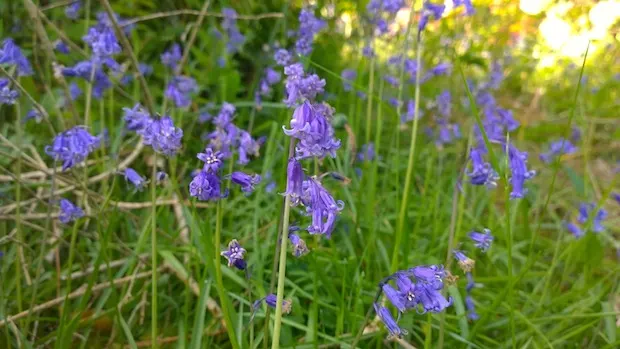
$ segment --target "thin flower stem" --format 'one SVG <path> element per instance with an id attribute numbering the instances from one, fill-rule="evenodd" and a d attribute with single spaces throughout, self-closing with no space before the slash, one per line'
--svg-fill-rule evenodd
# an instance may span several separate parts
<path id="1" fill-rule="evenodd" d="M 373 54 L 370 63 L 370 73 L 369 81 L 367 106 L 366 115 L 366 120 L 365 141 L 367 145 L 370 141 L 371 123 L 373 98 L 374 86 L 374 77 L 375 59 Z"/>
<path id="2" fill-rule="evenodd" d="M 283 224 L 282 233 L 280 241 L 280 249 L 278 273 L 277 294 L 274 328 L 272 342 L 272 349 L 279 349 L 281 326 L 283 298 L 285 277 L 287 253 L 287 233 L 289 228 L 290 206 L 290 195 L 286 195 L 284 205 Z"/>
<path id="3" fill-rule="evenodd" d="M 156 339 L 158 335 L 157 320 L 158 313 L 157 294 L 157 284 L 158 280 L 157 269 L 157 237 L 156 212 L 157 204 L 156 206 L 157 198 L 156 194 L 157 172 L 157 154 L 154 153 L 151 184 L 151 200 L 152 204 L 151 209 L 151 260 L 153 272 L 152 275 L 151 308 L 151 337 L 153 340 L 154 348 L 158 347 Z"/>
<path id="4" fill-rule="evenodd" d="M 238 343 L 229 309 L 229 303 L 225 287 L 224 286 L 220 258 L 220 253 L 222 222 L 222 203 L 219 199 L 216 208 L 216 226 L 214 246 L 215 269 L 217 290 L 220 298 L 220 304 L 224 318 L 224 320 L 231 344 L 234 349 L 240 348 L 239 343 Z"/>
<path id="5" fill-rule="evenodd" d="M 390 270 L 395 273 L 398 265 L 398 258 L 403 236 L 403 228 L 407 210 L 407 206 L 412 178 L 413 167 L 415 155 L 419 115 L 420 84 L 421 76 L 421 62 L 423 45 L 422 44 L 422 36 L 420 32 L 417 37 L 416 47 L 416 64 L 418 68 L 416 71 L 415 96 L 413 128 L 412 126 L 409 154 L 404 187 L 399 214 L 392 258 Z"/>
<path id="6" fill-rule="evenodd" d="M 21 263 L 15 263 L 16 281 L 15 279 L 18 311 L 23 311 L 22 296 L 22 287 L 21 283 L 22 276 Z M 15 106 L 16 114 L 16 118 L 15 123 L 17 148 L 21 146 L 22 135 L 20 106 L 17 102 Z M 24 241 L 22 232 L 20 210 L 16 210 L 15 230 L 18 241 Z M 21 181 L 15 181 L 15 199 L 18 204 L 21 200 Z M 17 158 L 15 175 L 19 178 L 21 176 L 22 166 L 22 157 L 18 156 Z M 20 245 L 18 248 L 23 256 L 23 246 Z"/>

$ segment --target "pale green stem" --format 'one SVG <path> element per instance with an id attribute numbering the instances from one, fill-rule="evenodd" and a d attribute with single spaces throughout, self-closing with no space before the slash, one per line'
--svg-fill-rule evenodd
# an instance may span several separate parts
<path id="1" fill-rule="evenodd" d="M 394 248 L 390 271 L 395 272 L 398 265 L 398 258 L 403 235 L 403 228 L 406 214 L 410 188 L 412 179 L 413 166 L 415 157 L 417 133 L 418 128 L 419 114 L 420 84 L 421 76 L 422 38 L 421 34 L 418 35 L 416 54 L 416 63 L 418 68 L 416 71 L 416 77 L 414 107 L 414 116 L 409 153 L 405 182 L 398 219 L 396 234 Z"/>
<path id="2" fill-rule="evenodd" d="M 152 280 L 151 303 L 151 329 L 152 347 L 157 348 L 158 344 L 157 340 L 158 332 L 157 315 L 158 317 L 157 290 L 158 277 L 157 268 L 157 242 L 156 209 L 156 205 L 155 205 L 157 198 L 156 194 L 157 170 L 157 154 L 154 152 L 153 159 L 153 165 L 151 183 L 151 198 L 152 202 L 151 209 L 151 246 Z"/>
<path id="3" fill-rule="evenodd" d="M 272 349 L 279 349 L 281 326 L 283 301 L 285 277 L 287 253 L 287 248 L 290 210 L 290 195 L 286 195 L 284 205 L 283 224 L 282 233 L 280 241 L 280 250 L 278 274 L 277 294 L 274 329 L 273 332 Z"/>

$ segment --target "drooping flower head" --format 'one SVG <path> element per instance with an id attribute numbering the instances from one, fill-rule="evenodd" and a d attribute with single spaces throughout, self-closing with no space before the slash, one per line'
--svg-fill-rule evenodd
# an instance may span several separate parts
<path id="1" fill-rule="evenodd" d="M 290 123 L 291 129 L 289 130 L 283 127 L 286 135 L 299 139 L 299 141 L 296 147 L 296 157 L 299 159 L 311 157 L 315 157 L 322 158 L 328 155 L 335 158 L 335 152 L 340 146 L 340 141 L 334 137 L 334 130 L 330 122 L 333 111 L 328 105 L 322 104 L 317 104 L 313 105 L 307 100 L 301 105 L 296 108 Z"/>
<path id="2" fill-rule="evenodd" d="M 59 220 L 64 224 L 68 224 L 68 223 L 84 216 L 83 210 L 79 207 L 75 205 L 70 201 L 66 199 L 61 199 L 59 205 L 60 203 L 60 209 Z"/>
<path id="3" fill-rule="evenodd" d="M 142 130 L 152 121 L 149 113 L 141 107 L 143 106 L 138 103 L 132 108 L 123 107 L 124 120 L 126 124 L 127 129 L 133 131 L 138 131 Z"/>
<path id="4" fill-rule="evenodd" d="M 438 95 L 436 100 L 437 106 L 437 108 L 439 112 L 443 117 L 447 117 L 450 116 L 451 112 L 451 96 L 450 91 L 446 90 L 442 92 L 442 93 Z"/>
<path id="5" fill-rule="evenodd" d="M 407 333 L 406 331 L 400 328 L 392 316 L 388 309 L 381 305 L 377 303 L 373 303 L 374 308 L 376 313 L 379 318 L 385 325 L 389 333 L 388 338 L 394 337 L 399 338 L 403 335 Z"/>
<path id="6" fill-rule="evenodd" d="M 113 65 L 109 68 L 117 69 L 112 59 L 106 59 L 101 62 L 103 64 L 94 63 L 90 60 L 78 62 L 75 66 L 67 68 L 63 68 L 61 72 L 64 76 L 73 77 L 79 77 L 85 80 L 93 83 L 93 96 L 98 99 L 100 99 L 105 91 L 113 86 L 109 78 L 103 69 L 103 65 Z"/>
<path id="7" fill-rule="evenodd" d="M 222 25 L 226 32 L 228 37 L 228 41 L 226 43 L 226 49 L 229 54 L 233 54 L 239 51 L 239 50 L 244 43 L 246 38 L 240 32 L 236 22 L 237 14 L 235 10 L 231 8 L 223 8 L 222 11 L 224 18 Z"/>
<path id="8" fill-rule="evenodd" d="M 78 17 L 82 4 L 81 0 L 76 0 L 67 5 L 65 9 L 65 14 L 67 18 L 75 20 Z"/>
<path id="9" fill-rule="evenodd" d="M 510 181 L 512 185 L 512 190 L 510 194 L 510 198 L 522 198 L 526 192 L 524 185 L 525 181 L 532 178 L 536 173 L 536 171 L 527 169 L 527 164 L 526 164 L 528 153 L 519 151 L 516 147 L 511 144 L 509 144 L 507 148 L 511 176 Z"/>
<path id="10" fill-rule="evenodd" d="M 312 51 L 312 45 L 316 34 L 326 26 L 326 22 L 315 17 L 313 8 L 305 8 L 301 10 L 299 17 L 299 29 L 297 33 L 297 40 L 295 46 L 296 53 L 303 56 L 309 55 Z"/>
<path id="11" fill-rule="evenodd" d="M 472 231 L 467 234 L 473 242 L 474 242 L 475 246 L 485 252 L 487 251 L 494 239 L 492 235 L 490 230 L 485 228 L 482 233 L 477 231 Z"/>
<path id="12" fill-rule="evenodd" d="M 161 62 L 167 67 L 173 70 L 175 70 L 178 63 L 182 57 L 182 53 L 180 45 L 178 43 L 174 43 L 171 47 L 162 54 L 161 55 Z"/>
<path id="13" fill-rule="evenodd" d="M 247 265 L 244 259 L 244 254 L 245 256 L 246 251 L 239 243 L 235 238 L 229 242 L 227 249 L 221 252 L 221 256 L 224 256 L 228 261 L 228 266 L 231 267 L 233 266 L 240 270 L 245 270 Z"/>
<path id="14" fill-rule="evenodd" d="M 97 61 L 110 57 L 121 52 L 122 50 L 115 35 L 113 28 L 107 25 L 99 24 L 89 28 L 87 35 L 83 36 L 83 41 L 87 43 L 92 48 L 93 58 Z"/>
<path id="15" fill-rule="evenodd" d="M 190 183 L 189 187 L 189 191 L 191 196 L 196 198 L 201 201 L 216 201 L 226 196 L 226 193 L 222 193 L 221 188 L 221 180 L 217 175 L 201 170 L 195 175 Z"/>
<path id="16" fill-rule="evenodd" d="M 420 21 L 418 25 L 418 31 L 420 32 L 424 30 L 429 21 L 431 17 L 435 20 L 439 20 L 442 16 L 445 9 L 445 4 L 436 4 L 426 1 L 423 7 L 421 16 Z"/>
<path id="17" fill-rule="evenodd" d="M 276 51 L 274 55 L 274 59 L 278 65 L 282 66 L 286 66 L 292 63 L 292 58 L 290 53 L 285 49 L 280 48 Z"/>
<path id="18" fill-rule="evenodd" d="M 304 240 L 298 235 L 294 233 L 289 233 L 288 237 L 293 246 L 293 255 L 296 257 L 300 257 L 308 253 L 309 251 L 307 246 Z"/>
<path id="19" fill-rule="evenodd" d="M 128 167 L 124 171 L 124 176 L 127 182 L 131 183 L 137 190 L 141 191 L 146 186 L 147 180 L 133 169 Z"/>
<path id="20" fill-rule="evenodd" d="M 167 116 L 164 116 L 159 119 L 153 119 L 142 130 L 138 131 L 143 137 L 144 144 L 149 145 L 158 153 L 161 153 L 168 156 L 174 156 L 181 146 L 181 140 L 183 136 L 183 130 L 175 126 L 171 118 Z"/>
<path id="21" fill-rule="evenodd" d="M 29 61 L 23 54 L 20 48 L 15 43 L 12 38 L 8 38 L 3 41 L 2 47 L 0 49 L 0 64 L 15 65 L 19 76 L 25 76 L 32 75 L 33 71 Z"/>
<path id="22" fill-rule="evenodd" d="M 343 81 L 343 85 L 344 91 L 351 91 L 352 89 L 351 82 L 356 79 L 357 74 L 355 70 L 349 69 L 344 69 L 341 73 L 341 77 Z"/>
<path id="23" fill-rule="evenodd" d="M 59 39 L 53 43 L 54 47 L 55 50 L 62 54 L 68 54 L 70 53 L 70 49 L 69 48 L 65 42 Z"/>
<path id="24" fill-rule="evenodd" d="M 326 190 L 316 178 L 312 177 L 303 182 L 304 194 L 301 200 L 306 208 L 307 214 L 312 217 L 312 222 L 308 229 L 309 234 L 320 234 L 330 238 L 335 226 L 336 218 L 338 214 L 344 207 L 344 202 L 335 200 L 331 194 Z"/>
<path id="25" fill-rule="evenodd" d="M 288 162 L 287 169 L 287 183 L 286 190 L 282 195 L 290 195 L 290 200 L 292 205 L 295 206 L 299 204 L 303 195 L 303 187 L 304 175 L 302 167 L 299 161 L 297 161 L 294 157 L 290 157 Z"/>
<path id="26" fill-rule="evenodd" d="M 58 134 L 51 145 L 45 147 L 45 151 L 49 156 L 53 157 L 55 161 L 63 161 L 62 169 L 63 171 L 73 167 L 78 164 L 84 161 L 88 155 L 98 147 L 101 145 L 101 136 L 93 136 L 87 131 L 85 127 L 77 126 L 73 128 Z"/>
<path id="27" fill-rule="evenodd" d="M 498 174 L 493 169 L 490 163 L 485 161 L 483 157 L 483 150 L 479 147 L 475 147 L 470 150 L 470 158 L 472 166 L 471 171 L 467 171 L 465 172 L 468 177 L 470 177 L 470 183 L 476 185 L 484 185 L 491 188 L 496 186 L 498 184 L 496 182 L 499 178 Z"/>
<path id="28" fill-rule="evenodd" d="M 165 96 L 170 99 L 174 102 L 176 106 L 181 108 L 188 107 L 191 103 L 191 94 L 198 92 L 198 87 L 194 79 L 186 76 L 179 75 L 172 78 L 167 87 L 165 92 Z"/>
<path id="29" fill-rule="evenodd" d="M 458 262 L 459 266 L 463 271 L 467 273 L 471 271 L 475 265 L 475 261 L 464 254 L 463 251 L 458 250 L 454 250 L 452 251 L 453 253 L 455 258 Z"/>
<path id="30" fill-rule="evenodd" d="M 592 214 L 595 214 L 592 220 L 592 231 L 597 233 L 601 232 L 605 229 L 602 224 L 602 221 L 606 219 L 608 214 L 606 210 L 602 209 L 602 208 L 595 212 L 596 208 L 596 203 L 581 203 L 579 209 L 578 222 L 583 225 L 586 224 Z"/>
<path id="31" fill-rule="evenodd" d="M 558 140 L 550 143 L 549 150 L 545 153 L 540 154 L 540 158 L 543 162 L 547 163 L 551 163 L 556 157 L 565 154 L 571 154 L 577 152 L 577 147 L 573 145 L 570 140 L 562 139 Z"/>
<path id="32" fill-rule="evenodd" d="M 256 174 L 254 175 L 249 175 L 243 172 L 237 171 L 231 174 L 231 182 L 240 186 L 242 191 L 248 194 L 254 192 L 255 185 L 259 184 L 261 180 L 261 176 Z"/>
<path id="33" fill-rule="evenodd" d="M 287 76 L 285 85 L 287 96 L 285 103 L 290 107 L 294 106 L 297 102 L 302 102 L 306 100 L 314 100 L 316 96 L 323 93 L 326 82 L 315 74 L 305 74 L 303 67 L 300 63 L 295 63 L 285 67 L 284 74 Z"/>
<path id="34" fill-rule="evenodd" d="M 255 310 L 259 308 L 263 301 L 270 307 L 274 309 L 276 308 L 277 302 L 277 296 L 274 294 L 270 294 L 265 297 L 257 300 L 253 303 L 253 310 Z M 282 309 L 283 313 L 288 314 L 291 312 L 292 308 L 292 302 L 289 300 L 283 300 L 282 307 Z"/>

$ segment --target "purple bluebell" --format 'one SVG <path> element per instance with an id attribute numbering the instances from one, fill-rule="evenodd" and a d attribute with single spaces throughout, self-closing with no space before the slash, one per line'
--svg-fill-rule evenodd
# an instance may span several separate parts
<path id="1" fill-rule="evenodd" d="M 374 143 L 370 142 L 370 143 L 362 145 L 360 152 L 358 152 L 357 156 L 357 160 L 361 162 L 369 161 L 373 161 L 377 156 L 375 150 Z"/>
<path id="2" fill-rule="evenodd" d="M 434 4 L 429 1 L 425 2 L 423 7 L 422 12 L 418 26 L 418 30 L 419 32 L 423 31 L 426 27 L 430 18 L 432 17 L 436 20 L 439 20 L 442 16 L 445 9 L 445 5 L 441 4 Z"/>
<path id="3" fill-rule="evenodd" d="M 8 38 L 3 41 L 2 47 L 0 49 L 0 64 L 15 65 L 19 76 L 25 76 L 32 75 L 33 71 L 29 61 L 23 54 L 20 48 L 15 43 L 13 39 Z"/>
<path id="4" fill-rule="evenodd" d="M 133 131 L 141 131 L 151 122 L 151 118 L 149 113 L 141 107 L 143 106 L 138 103 L 132 108 L 123 107 L 123 118 L 126 124 L 127 129 Z"/>
<path id="5" fill-rule="evenodd" d="M 401 123 L 405 123 L 414 120 L 416 115 L 415 102 L 413 99 L 409 99 L 406 103 L 407 108 L 406 113 L 404 113 L 401 117 Z M 423 112 L 418 107 L 417 114 L 419 120 L 423 115 Z"/>
<path id="6" fill-rule="evenodd" d="M 93 96 L 98 99 L 102 97 L 104 92 L 108 89 L 112 87 L 112 83 L 102 68 L 102 65 L 93 63 L 92 61 L 86 60 L 77 63 L 75 66 L 62 69 L 62 75 L 70 77 L 79 77 L 87 81 L 91 81 L 93 83 Z M 105 63 L 112 64 L 112 61 L 106 59 Z M 91 76 L 94 78 L 91 80 Z"/>
<path id="7" fill-rule="evenodd" d="M 222 26 L 226 31 L 228 37 L 228 41 L 226 43 L 226 48 L 228 53 L 231 54 L 237 53 L 245 41 L 245 36 L 241 34 L 236 23 L 237 14 L 235 10 L 231 8 L 223 8 L 222 13 L 224 17 L 222 24 Z"/>
<path id="8" fill-rule="evenodd" d="M 412 274 L 416 279 L 418 283 L 422 283 L 427 285 L 438 290 L 442 289 L 444 285 L 442 280 L 446 277 L 446 273 L 442 265 L 425 265 L 421 266 L 417 266 L 409 269 L 408 272 Z"/>
<path id="9" fill-rule="evenodd" d="M 407 333 L 406 331 L 400 328 L 392 316 L 388 309 L 384 307 L 377 303 L 373 303 L 374 308 L 377 315 L 384 324 L 389 332 L 388 338 L 399 338 L 403 335 Z"/>
<path id="10" fill-rule="evenodd" d="M 445 90 L 436 97 L 437 108 L 439 112 L 441 116 L 446 117 L 450 116 L 451 112 L 451 95 L 449 91 Z"/>
<path id="11" fill-rule="evenodd" d="M 417 306 L 418 302 L 415 296 L 415 285 L 412 281 L 409 275 L 405 272 L 398 272 L 394 274 L 395 279 L 395 283 L 397 286 L 403 300 L 406 309 L 412 309 Z"/>
<path id="12" fill-rule="evenodd" d="M 182 54 L 181 47 L 178 43 L 174 43 L 171 47 L 162 54 L 161 55 L 161 60 L 162 64 L 171 69 L 175 70 L 177 65 L 182 58 Z"/>
<path id="13" fill-rule="evenodd" d="M 59 203 L 61 212 L 60 210 L 59 218 L 60 222 L 64 224 L 68 224 L 68 223 L 84 216 L 84 211 L 79 207 L 74 204 L 70 201 L 66 199 L 61 199 Z"/>
<path id="14" fill-rule="evenodd" d="M 114 31 L 111 27 L 104 25 L 97 25 L 90 28 L 87 33 L 83 38 L 83 41 L 87 43 L 91 47 L 94 59 L 102 59 L 120 53 L 122 50 L 115 35 Z"/>
<path id="15" fill-rule="evenodd" d="M 326 190 L 316 178 L 312 177 L 303 182 L 304 193 L 302 197 L 302 202 L 306 208 L 306 213 L 312 217 L 312 222 L 308 229 L 309 234 L 318 234 L 326 236 L 329 239 L 335 227 L 336 218 L 339 213 L 344 207 L 344 202 L 335 200 L 331 194 Z"/>
<path id="16" fill-rule="evenodd" d="M 387 83 L 394 87 L 398 87 L 399 85 L 399 79 L 393 76 L 389 75 L 385 75 L 383 78 Z"/>
<path id="17" fill-rule="evenodd" d="M 213 120 L 213 124 L 218 127 L 224 129 L 229 126 L 232 122 L 236 109 L 231 103 L 224 102 L 217 116 Z"/>
<path id="18" fill-rule="evenodd" d="M 240 186 L 242 191 L 248 194 L 254 192 L 255 185 L 259 184 L 261 180 L 261 176 L 257 174 L 251 175 L 239 171 L 237 171 L 230 174 L 232 183 L 236 184 Z"/>
<path id="19" fill-rule="evenodd" d="M 175 126 L 171 118 L 167 116 L 164 116 L 159 119 L 152 119 L 152 121 L 147 124 L 145 128 L 138 132 L 143 136 L 143 141 L 145 145 L 150 145 L 157 153 L 161 153 L 165 155 L 172 156 L 180 149 L 183 135 L 183 130 Z"/>
<path id="20" fill-rule="evenodd" d="M 494 90 L 498 89 L 500 85 L 504 78 L 503 69 L 502 65 L 498 62 L 496 61 L 491 64 L 491 71 L 489 75 L 489 80 L 488 82 L 484 84 L 483 89 L 489 89 Z"/>
<path id="21" fill-rule="evenodd" d="M 158 171 L 156 174 L 156 182 L 157 184 L 161 184 L 163 182 L 168 178 L 168 174 L 167 173 L 162 171 Z"/>
<path id="22" fill-rule="evenodd" d="M 284 73 L 287 77 L 285 85 L 287 96 L 285 103 L 289 106 L 293 106 L 297 103 L 306 100 L 314 100 L 316 96 L 324 92 L 325 80 L 320 78 L 315 74 L 305 74 L 303 67 L 299 62 L 285 67 Z"/>
<path id="23" fill-rule="evenodd" d="M 198 92 L 198 87 L 194 79 L 186 76 L 174 76 L 168 84 L 165 92 L 165 96 L 170 99 L 174 102 L 176 106 L 181 108 L 188 107 L 191 103 L 191 94 Z"/>
<path id="24" fill-rule="evenodd" d="M 250 134 L 250 133 L 244 130 L 239 130 L 238 135 L 238 145 L 237 149 L 238 155 L 238 159 L 237 163 L 241 165 L 245 165 L 249 163 L 249 155 L 257 157 L 259 154 L 260 142 L 254 139 Z"/>
<path id="25" fill-rule="evenodd" d="M 494 238 L 491 234 L 491 230 L 484 228 L 482 233 L 477 231 L 472 231 L 467 234 L 473 242 L 476 247 L 485 252 L 490 248 L 492 242 L 493 242 Z"/>
<path id="26" fill-rule="evenodd" d="M 577 238 L 579 238 L 585 235 L 585 232 L 577 225 L 571 222 L 566 222 L 566 224 L 565 225 L 567 230 L 571 233 Z"/>
<path id="27" fill-rule="evenodd" d="M 228 261 L 228 266 L 230 267 L 234 266 L 238 269 L 242 270 L 246 269 L 246 262 L 244 258 L 246 251 L 239 243 L 235 238 L 229 242 L 227 249 L 221 252 L 221 256 L 225 257 Z"/>
<path id="28" fill-rule="evenodd" d="M 69 91 L 71 100 L 75 100 L 81 96 L 82 92 L 82 91 L 79 86 L 75 82 L 71 82 L 69 85 Z"/>
<path id="29" fill-rule="evenodd" d="M 70 50 L 67 44 L 65 44 L 63 40 L 58 39 L 53 43 L 54 47 L 55 50 L 62 54 L 66 54 L 70 53 Z"/>
<path id="30" fill-rule="evenodd" d="M 429 73 L 433 76 L 449 75 L 452 69 L 452 65 L 450 63 L 444 62 L 445 63 L 440 63 L 430 69 Z"/>
<path id="31" fill-rule="evenodd" d="M 620 193 L 612 193 L 612 197 L 619 205 L 620 203 Z"/>
<path id="32" fill-rule="evenodd" d="M 211 147 L 207 147 L 203 153 L 198 153 L 197 156 L 198 159 L 204 162 L 203 170 L 209 173 L 217 173 L 220 168 L 221 168 L 223 155 L 220 151 L 214 151 Z"/>
<path id="33" fill-rule="evenodd" d="M 492 167 L 490 163 L 485 161 L 483 157 L 483 150 L 479 147 L 475 147 L 470 150 L 470 158 L 472 166 L 471 171 L 465 171 L 466 175 L 470 178 L 470 183 L 476 185 L 484 185 L 491 188 L 497 185 L 497 181 L 499 177 L 496 172 Z"/>
<path id="34" fill-rule="evenodd" d="M 521 152 L 511 144 L 507 145 L 508 151 L 509 165 L 511 173 L 510 181 L 512 185 L 512 190 L 510 194 L 510 198 L 521 198 L 525 195 L 526 191 L 524 188 L 525 181 L 535 176 L 536 171 L 527 169 L 527 152 Z"/>
<path id="35" fill-rule="evenodd" d="M 473 301 L 473 298 L 469 295 L 468 294 L 465 298 L 465 304 L 467 311 L 467 316 L 469 319 L 474 321 L 479 319 L 479 316 L 475 310 L 475 305 Z"/>
<path id="36" fill-rule="evenodd" d="M 279 48 L 281 49 L 276 50 L 275 54 L 274 55 L 274 59 L 278 65 L 282 66 L 286 66 L 292 63 L 292 58 L 290 53 L 285 49 Z"/>
<path id="37" fill-rule="evenodd" d="M 294 206 L 298 205 L 300 201 L 304 194 L 303 190 L 304 176 L 303 170 L 301 164 L 294 157 L 290 157 L 288 162 L 287 169 L 287 183 L 286 190 L 282 195 L 289 195 L 291 200 L 291 204 Z"/>
<path id="38" fill-rule="evenodd" d="M 442 311 L 453 303 L 453 299 L 450 297 L 447 299 L 442 295 L 440 291 L 430 285 L 421 283 L 416 283 L 414 294 L 418 301 L 422 306 L 423 311 L 418 311 L 418 313 L 423 314 L 429 312 L 438 313 Z"/>
<path id="39" fill-rule="evenodd" d="M 471 271 L 474 268 L 475 262 L 474 260 L 466 256 L 463 252 L 464 251 L 456 250 L 452 250 L 453 254 L 455 258 L 458 262 L 459 266 L 463 271 L 467 273 Z"/>
<path id="40" fill-rule="evenodd" d="M 255 301 L 253 304 L 253 309 L 258 309 L 262 303 L 263 301 L 270 307 L 274 309 L 276 308 L 277 302 L 277 296 L 274 294 L 270 294 L 265 297 Z M 288 314 L 291 312 L 292 308 L 292 302 L 289 300 L 284 300 L 283 298 L 282 309 L 283 313 Z"/>
<path id="41" fill-rule="evenodd" d="M 147 182 L 146 178 L 145 178 L 140 175 L 133 169 L 128 167 L 124 170 L 124 174 L 125 180 L 133 185 L 136 189 L 141 191 L 146 186 Z"/>
<path id="42" fill-rule="evenodd" d="M 591 215 L 596 208 L 596 203 L 581 203 L 579 207 L 579 211 L 578 222 L 583 225 L 586 224 Z M 602 224 L 602 221 L 606 219 L 608 214 L 607 211 L 601 208 L 597 211 L 595 215 L 592 219 L 592 231 L 597 233 L 601 232 L 605 229 Z"/>
<path id="43" fill-rule="evenodd" d="M 298 234 L 292 233 L 288 233 L 288 237 L 293 246 L 293 255 L 296 257 L 300 257 L 308 253 L 309 251 L 306 244 L 304 240 L 300 238 Z"/>
<path id="44" fill-rule="evenodd" d="M 123 18 L 119 15 L 115 13 L 114 17 L 118 24 L 122 27 L 123 31 L 128 36 L 136 25 L 130 22 L 129 24 L 130 20 Z M 114 26 L 107 12 L 101 11 L 96 14 L 98 25 L 113 28 Z"/>
<path id="45" fill-rule="evenodd" d="M 73 128 L 58 134 L 51 145 L 45 147 L 45 151 L 49 156 L 53 157 L 55 161 L 63 161 L 62 169 L 63 171 L 73 167 L 77 164 L 83 162 L 90 153 L 100 146 L 101 142 L 101 136 L 94 137 L 82 126 L 77 126 Z"/>
<path id="46" fill-rule="evenodd" d="M 190 183 L 189 187 L 189 191 L 191 196 L 196 198 L 201 201 L 216 201 L 226 196 L 226 193 L 221 193 L 221 183 L 220 179 L 217 175 L 201 170 L 195 175 Z"/>
<path id="47" fill-rule="evenodd" d="M 349 69 L 344 69 L 341 73 L 341 77 L 343 81 L 343 87 L 344 91 L 351 91 L 352 89 L 351 82 L 356 79 L 357 74 L 355 70 Z"/>
<path id="48" fill-rule="evenodd" d="M 34 119 L 37 122 L 35 123 L 40 123 L 43 119 L 43 117 L 37 108 L 31 108 L 33 109 L 29 110 L 25 117 L 23 121 L 24 123 L 30 120 Z"/>
<path id="49" fill-rule="evenodd" d="M 451 143 L 457 139 L 461 138 L 460 128 L 458 124 L 454 123 L 449 123 L 445 118 L 441 118 L 437 120 L 438 126 L 438 132 L 437 136 L 435 140 L 436 145 L 441 146 Z"/>
<path id="50" fill-rule="evenodd" d="M 67 18 L 72 19 L 74 20 L 78 18 L 79 12 L 82 6 L 82 1 L 80 0 L 76 0 L 67 5 L 65 9 L 65 14 Z"/>
<path id="51" fill-rule="evenodd" d="M 312 51 L 312 45 L 315 35 L 326 26 L 326 22 L 315 17 L 313 8 L 305 8 L 301 10 L 299 17 L 299 28 L 297 34 L 297 40 L 295 46 L 296 53 L 303 56 L 309 55 Z"/>
<path id="52" fill-rule="evenodd" d="M 285 134 L 298 139 L 299 141 L 296 147 L 296 157 L 299 159 L 311 157 L 323 158 L 327 155 L 335 158 L 335 152 L 340 146 L 340 140 L 336 139 L 334 130 L 330 122 L 332 109 L 324 104 L 317 104 L 313 105 L 307 100 L 295 109 L 290 125 L 290 130 L 283 127 Z"/>
<path id="53" fill-rule="evenodd" d="M 395 289 L 390 285 L 390 284 L 386 283 L 382 285 L 382 289 L 383 293 L 390 302 L 400 313 L 404 313 L 407 309 L 405 303 L 405 299 L 401 293 Z"/>
<path id="54" fill-rule="evenodd" d="M 369 43 L 365 45 L 362 50 L 362 55 L 365 57 L 370 58 L 374 56 L 375 54 L 374 50 L 371 44 Z"/>
<path id="55" fill-rule="evenodd" d="M 13 105 L 19 97 L 20 94 L 19 91 L 11 89 L 9 80 L 5 78 L 0 78 L 0 105 L 4 104 Z"/>
<path id="56" fill-rule="evenodd" d="M 200 110 L 198 118 L 198 123 L 203 124 L 211 120 L 213 117 L 209 109 L 211 109 L 214 107 L 214 103 L 208 103 L 207 105 Z"/>
<path id="57" fill-rule="evenodd" d="M 578 127 L 574 126 L 573 125 L 571 132 L 571 141 L 576 143 L 576 142 L 580 141 L 581 137 L 582 134 L 580 129 Z"/>
<path id="58" fill-rule="evenodd" d="M 540 158 L 543 162 L 548 163 L 552 162 L 556 157 L 565 154 L 571 154 L 577 152 L 577 147 L 573 145 L 571 141 L 563 138 L 556 141 L 550 143 L 548 151 L 544 153 L 540 154 Z"/>

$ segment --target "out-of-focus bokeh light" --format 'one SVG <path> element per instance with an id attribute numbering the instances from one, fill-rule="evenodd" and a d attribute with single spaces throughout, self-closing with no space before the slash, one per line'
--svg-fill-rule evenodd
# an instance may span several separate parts
<path id="1" fill-rule="evenodd" d="M 564 46 L 569 40 L 571 35 L 571 27 L 569 23 L 562 19 L 558 18 L 554 16 L 549 16 L 542 21 L 539 27 L 539 31 L 546 43 L 550 48 L 554 50 L 558 50 Z"/>
<path id="2" fill-rule="evenodd" d="M 547 8 L 551 2 L 551 0 L 520 0 L 519 6 L 520 10 L 529 15 L 537 15 Z"/>

